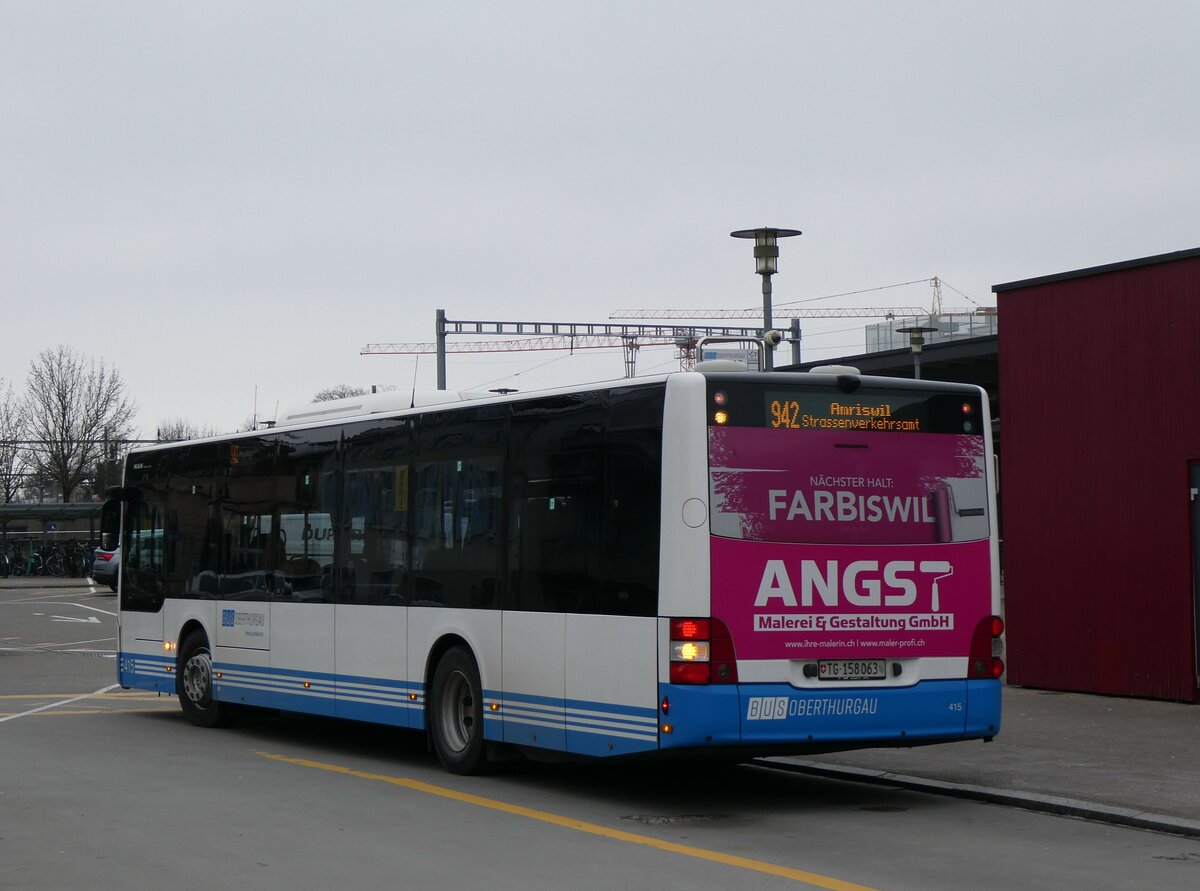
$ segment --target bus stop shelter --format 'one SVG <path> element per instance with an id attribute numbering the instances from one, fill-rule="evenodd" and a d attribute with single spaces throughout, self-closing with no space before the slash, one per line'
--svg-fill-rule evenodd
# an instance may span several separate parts
<path id="1" fill-rule="evenodd" d="M 0 544 L 7 545 L 10 537 L 17 537 L 24 541 L 36 539 L 44 542 L 59 537 L 68 538 L 72 537 L 92 540 L 97 537 L 102 504 L 97 502 L 78 503 L 11 503 L 0 505 Z"/>

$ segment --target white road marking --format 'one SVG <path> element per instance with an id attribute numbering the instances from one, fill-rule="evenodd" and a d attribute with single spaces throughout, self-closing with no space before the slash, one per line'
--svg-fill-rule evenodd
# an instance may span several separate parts
<path id="1" fill-rule="evenodd" d="M 0 723 L 31 715 L 70 704 L 76 702 L 107 693 L 119 687 L 119 684 L 113 684 L 89 694 L 86 694 L 49 704 L 24 712 L 3 717 L 0 717 Z"/>

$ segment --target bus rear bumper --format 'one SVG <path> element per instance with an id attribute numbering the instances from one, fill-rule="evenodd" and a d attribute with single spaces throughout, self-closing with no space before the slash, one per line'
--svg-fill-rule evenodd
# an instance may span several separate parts
<path id="1" fill-rule="evenodd" d="M 834 749 L 873 746 L 906 746 L 938 741 L 990 738 L 1000 730 L 1000 681 L 936 680 L 901 688 L 861 688 L 803 691 L 786 684 L 755 684 L 696 686 L 660 684 L 660 699 L 669 703 L 669 711 L 661 720 L 671 728 L 660 733 L 660 748 L 738 748 L 761 751 Z"/>

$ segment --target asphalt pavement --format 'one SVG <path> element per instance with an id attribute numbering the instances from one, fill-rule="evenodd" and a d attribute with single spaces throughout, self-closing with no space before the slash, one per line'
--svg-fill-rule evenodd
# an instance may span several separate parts
<path id="1" fill-rule="evenodd" d="M 900 749 L 869 749 L 810 757 L 764 758 L 775 766 L 807 773 L 920 790 L 1200 838 L 1200 704 L 1186 704 L 1005 686 L 1001 732 L 990 742 L 969 742 Z M 88 579 L 0 578 L 0 587 L 84 587 L 92 584 Z"/>
<path id="2" fill-rule="evenodd" d="M 1004 688 L 1001 732 L 990 742 L 965 742 L 904 749 L 870 749 L 805 758 L 775 758 L 766 760 L 804 772 L 922 790 L 1200 838 L 1200 705 L 1041 690 L 1008 686 Z"/>

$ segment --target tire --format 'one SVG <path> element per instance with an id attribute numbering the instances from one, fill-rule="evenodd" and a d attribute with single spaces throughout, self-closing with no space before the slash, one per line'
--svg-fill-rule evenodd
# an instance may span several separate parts
<path id="1" fill-rule="evenodd" d="M 483 729 L 483 700 L 479 671 L 475 660 L 467 648 L 458 646 L 449 650 L 440 660 L 433 674 L 428 716 L 429 730 L 435 752 L 445 769 L 456 774 L 469 774 L 482 771 L 486 765 L 486 745 Z"/>
<path id="2" fill-rule="evenodd" d="M 177 666 L 177 693 L 181 707 L 185 715 L 194 725 L 209 728 L 227 725 L 232 718 L 232 707 L 213 699 L 213 673 L 211 652 L 205 637 L 202 633 L 192 633 L 185 640 L 180 650 Z"/>
<path id="3" fill-rule="evenodd" d="M 118 589 L 119 573 L 119 569 L 115 572 L 109 585 L 114 594 Z"/>

